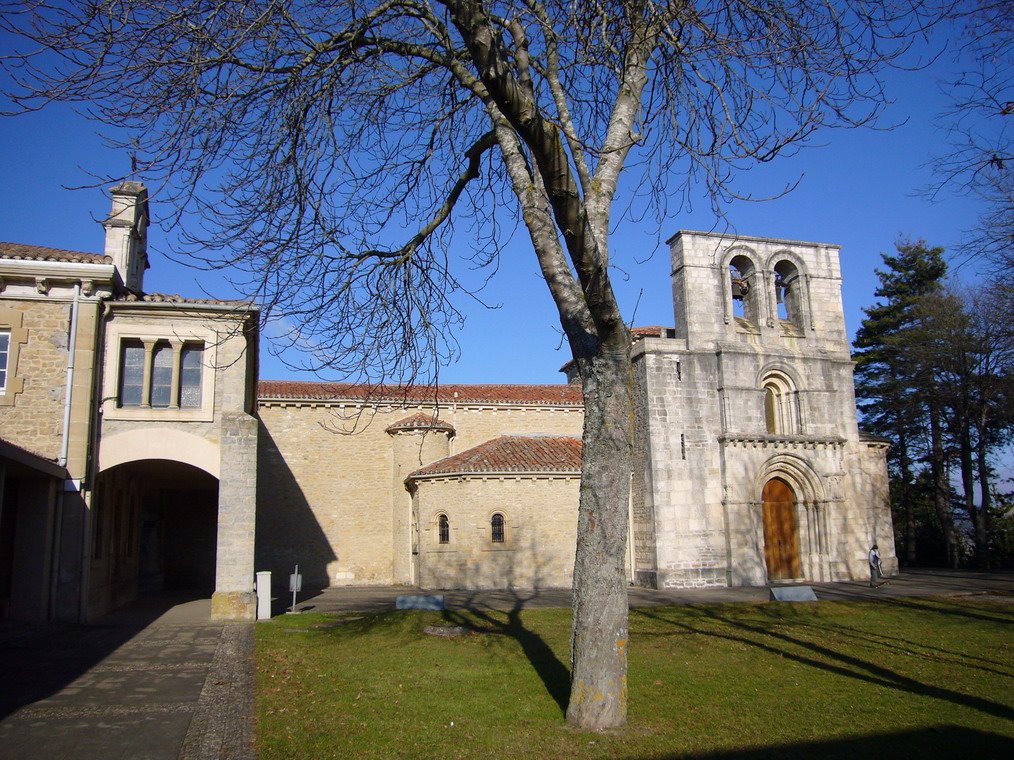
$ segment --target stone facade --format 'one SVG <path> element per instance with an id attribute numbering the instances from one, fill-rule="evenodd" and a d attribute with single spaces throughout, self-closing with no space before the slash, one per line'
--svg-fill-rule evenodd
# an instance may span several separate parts
<path id="1" fill-rule="evenodd" d="M 251 304 L 145 293 L 147 193 L 137 182 L 115 187 L 102 255 L 0 243 L 0 335 L 6 348 L 0 413 L 0 617 L 90 619 L 150 591 L 187 587 L 213 594 L 213 614 L 220 619 L 252 619 L 254 570 L 271 570 L 279 586 L 298 563 L 307 587 L 407 584 L 429 587 L 526 588 L 570 585 L 573 570 L 580 477 L 581 393 L 578 385 L 447 385 L 436 388 L 371 388 L 342 384 L 257 380 L 257 310 Z M 682 231 L 671 240 L 674 327 L 634 329 L 635 469 L 630 480 L 630 582 L 663 587 L 696 587 L 865 578 L 867 548 L 878 541 L 886 571 L 896 571 L 883 441 L 862 437 L 857 426 L 851 363 L 842 310 L 838 248 L 823 244 Z"/>
<path id="2" fill-rule="evenodd" d="M 841 282 L 837 247 L 812 243 L 682 232 L 671 240 L 675 325 L 669 337 L 643 337 L 635 346 L 635 382 L 638 401 L 635 450 L 643 481 L 634 491 L 635 575 L 641 583 L 666 587 L 762 585 L 776 579 L 826 581 L 864 576 L 868 546 L 879 539 L 886 569 L 894 571 L 893 533 L 889 532 L 886 469 L 883 445 L 859 440 L 852 373 L 841 303 Z M 771 563 L 772 527 L 763 493 L 772 479 L 786 484 L 794 497 L 785 538 L 791 564 L 776 572 Z"/>
<path id="3" fill-rule="evenodd" d="M 413 504 L 419 527 L 417 555 L 419 568 L 417 582 L 425 588 L 518 589 L 566 587 L 571 584 L 574 563 L 580 472 L 552 477 L 531 473 L 520 475 L 455 475 L 416 482 Z M 502 543 L 492 541 L 491 520 L 494 514 L 502 514 L 504 522 L 504 539 Z M 445 545 L 439 542 L 439 515 L 448 517 L 449 539 Z"/>
<path id="4" fill-rule="evenodd" d="M 443 386 L 439 400 L 421 389 L 417 399 L 400 399 L 395 395 L 364 400 L 365 389 L 338 384 L 324 386 L 324 398 L 293 398 L 304 391 L 303 384 L 262 382 L 258 408 L 261 429 L 258 468 L 257 568 L 271 570 L 275 579 L 287 576 L 298 563 L 307 585 L 402 585 L 417 582 L 411 562 L 411 536 L 418 528 L 412 517 L 412 500 L 404 480 L 415 469 L 500 436 L 541 434 L 580 435 L 582 422 L 580 394 L 568 386 L 546 386 L 550 393 L 540 393 L 540 386 L 522 386 L 529 400 L 506 398 L 501 386 Z M 451 430 L 398 428 L 398 423 L 418 414 L 445 422 Z"/>
<path id="5" fill-rule="evenodd" d="M 216 616 L 252 620 L 257 428 L 254 412 L 257 311 L 251 304 L 144 294 L 148 211 L 146 189 L 131 181 L 111 189 L 112 212 L 105 222 L 105 253 L 93 254 L 0 242 L 0 329 L 13 349 L 7 351 L 4 383 L 0 390 L 0 523 L 0 616 L 24 619 L 90 620 L 136 597 L 145 588 L 162 588 L 166 578 L 192 583 L 196 567 L 212 564 L 204 581 L 215 594 Z M 139 361 L 133 380 L 123 380 L 128 345 Z M 217 540 L 206 528 L 218 524 Z"/>

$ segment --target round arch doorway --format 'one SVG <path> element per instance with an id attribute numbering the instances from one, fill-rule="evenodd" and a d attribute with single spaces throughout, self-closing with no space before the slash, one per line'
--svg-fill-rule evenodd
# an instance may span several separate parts
<path id="1" fill-rule="evenodd" d="M 141 596 L 169 594 L 195 598 L 210 597 L 215 585 L 219 479 L 191 465 L 169 460 L 145 459 L 118 465 L 101 472 L 98 479 L 94 505 L 92 541 L 90 606 L 93 615 L 114 609 Z"/>
<path id="2" fill-rule="evenodd" d="M 796 496 L 790 484 L 780 478 L 775 477 L 766 482 L 763 489 L 763 518 L 765 562 L 769 581 L 797 579 L 801 577 Z"/>

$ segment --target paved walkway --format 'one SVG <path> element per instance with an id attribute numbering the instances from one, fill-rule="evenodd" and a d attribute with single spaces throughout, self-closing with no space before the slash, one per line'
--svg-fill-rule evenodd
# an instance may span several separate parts
<path id="1" fill-rule="evenodd" d="M 502 609 L 542 607 L 569 607 L 571 602 L 570 589 L 549 589 L 534 591 L 495 591 L 423 590 L 413 587 L 358 587 L 332 588 L 304 594 L 300 598 L 296 610 L 322 612 L 355 611 L 379 612 L 394 609 L 397 595 L 423 593 L 444 595 L 445 606 L 451 609 L 473 607 L 489 609 Z M 869 588 L 868 581 L 819 584 L 809 584 L 820 600 L 874 599 L 913 597 L 986 595 L 1008 599 L 1014 603 L 1014 573 L 981 573 L 977 572 L 922 569 L 907 571 L 874 589 Z M 655 590 L 631 587 L 629 591 L 630 607 L 638 607 L 677 604 L 695 604 L 737 602 L 756 603 L 769 601 L 770 593 L 767 587 Z"/>
<path id="2" fill-rule="evenodd" d="M 0 626 L 0 759 L 13 760 L 248 760 L 255 758 L 253 708 L 253 625 L 209 623 L 210 601 L 165 600 L 133 605 L 90 626 Z M 854 599 L 976 595 L 1014 602 L 1014 575 L 922 570 L 906 573 L 871 591 L 865 583 L 813 584 L 820 599 Z M 420 591 L 406 587 L 330 589 L 304 595 L 297 609 L 320 611 L 386 611 L 394 608 L 397 595 Z M 448 608 L 569 607 L 570 591 L 561 589 L 537 591 L 443 591 Z M 768 600 L 767 588 L 656 591 L 636 588 L 630 591 L 631 606 L 725 602 L 759 603 Z M 276 601 L 279 613 L 290 599 L 284 596 Z"/>
<path id="3" fill-rule="evenodd" d="M 216 758 L 243 760 L 255 757 L 253 742 L 253 625 L 209 623 L 210 601 L 200 600 L 174 604 L 175 599 L 152 603 L 134 605 L 89 626 L 25 626 L 0 629 L 0 756 L 5 760 L 205 760 Z"/>

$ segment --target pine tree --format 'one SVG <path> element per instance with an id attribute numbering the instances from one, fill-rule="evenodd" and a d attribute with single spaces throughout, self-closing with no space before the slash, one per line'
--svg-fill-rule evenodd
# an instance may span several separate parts
<path id="1" fill-rule="evenodd" d="M 937 504 L 951 563 L 957 560 L 957 542 L 946 496 L 946 468 L 942 468 L 942 436 L 939 401 L 935 396 L 933 380 L 924 363 L 915 361 L 907 349 L 918 326 L 918 307 L 923 297 L 940 292 L 947 269 L 942 248 L 929 247 L 921 241 L 898 241 L 896 255 L 882 255 L 886 269 L 877 269 L 880 286 L 874 294 L 883 301 L 864 310 L 865 316 L 854 343 L 856 394 L 865 429 L 893 440 L 887 461 L 899 491 L 894 497 L 904 520 L 901 533 L 902 556 L 907 564 L 915 564 L 917 524 L 913 488 L 919 473 L 919 461 L 929 456 L 938 493 Z"/>

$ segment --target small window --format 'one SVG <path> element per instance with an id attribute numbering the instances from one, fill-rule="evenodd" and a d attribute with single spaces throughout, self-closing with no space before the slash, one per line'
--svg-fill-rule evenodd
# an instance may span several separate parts
<path id="1" fill-rule="evenodd" d="M 438 540 L 440 544 L 449 544 L 449 521 L 447 515 L 441 514 L 438 519 Z"/>
<path id="2" fill-rule="evenodd" d="M 795 388 L 790 379 L 780 373 L 773 373 L 764 379 L 762 383 L 763 395 L 763 406 L 765 429 L 768 434 L 779 435 L 793 435 L 798 433 L 800 428 Z"/>
<path id="3" fill-rule="evenodd" d="M 497 513 L 491 517 L 491 537 L 493 543 L 505 543 L 505 520 L 503 514 Z"/>
<path id="4" fill-rule="evenodd" d="M 173 348 L 166 342 L 159 342 L 156 346 L 153 353 L 151 385 L 151 407 L 169 407 L 172 403 Z"/>
<path id="5" fill-rule="evenodd" d="M 121 356 L 121 379 L 119 397 L 121 406 L 140 406 L 143 398 L 144 362 L 145 350 L 140 341 L 130 341 L 123 344 Z"/>
<path id="6" fill-rule="evenodd" d="M 0 392 L 5 391 L 7 378 L 9 356 L 10 354 L 10 330 L 0 330 Z"/>
<path id="7" fill-rule="evenodd" d="M 777 419 L 778 395 L 776 390 L 773 386 L 769 385 L 765 387 L 764 404 L 766 431 L 770 434 L 775 434 L 779 432 Z"/>
<path id="8" fill-rule="evenodd" d="M 184 408 L 189 409 L 200 408 L 202 403 L 202 364 L 204 347 L 202 343 L 175 343 L 165 340 L 145 344 L 139 339 L 128 339 L 121 343 L 119 402 L 120 407 Z"/>
<path id="9" fill-rule="evenodd" d="M 200 407 L 202 401 L 201 394 L 201 380 L 203 349 L 203 344 L 185 344 L 182 350 L 180 377 L 180 406 L 184 408 L 195 408 Z"/>

